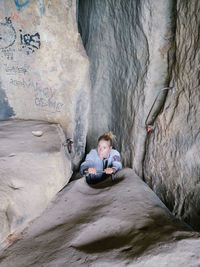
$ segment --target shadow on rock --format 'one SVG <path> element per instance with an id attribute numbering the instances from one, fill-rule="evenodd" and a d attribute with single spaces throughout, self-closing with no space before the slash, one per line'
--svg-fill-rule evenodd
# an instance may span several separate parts
<path id="1" fill-rule="evenodd" d="M 42 215 L 32 223 L 22 237 L 15 243 L 0 253 L 1 260 L 0 261 L 2 267 L 7 266 L 11 267 L 22 266 L 93 266 L 106 262 L 111 266 L 133 266 L 138 258 L 153 253 L 157 255 L 163 251 L 169 251 L 169 255 L 178 242 L 184 240 L 189 247 L 188 240 L 192 238 L 200 245 L 199 237 L 198 233 L 192 232 L 187 225 L 176 219 L 148 186 L 130 169 L 123 169 L 117 173 L 114 181 L 108 180 L 94 186 L 89 186 L 86 182 L 84 178 L 69 183 L 54 199 Z"/>

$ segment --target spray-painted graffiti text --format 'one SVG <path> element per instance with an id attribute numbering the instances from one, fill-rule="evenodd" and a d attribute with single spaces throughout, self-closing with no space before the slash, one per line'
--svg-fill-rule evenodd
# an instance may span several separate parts
<path id="1" fill-rule="evenodd" d="M 22 48 L 26 49 L 26 52 L 28 56 L 30 53 L 34 53 L 36 49 L 40 49 L 41 44 L 40 39 L 40 34 L 38 32 L 32 35 L 30 34 L 22 34 L 22 30 L 18 30 L 20 31 L 20 39 L 22 47 Z"/>
<path id="2" fill-rule="evenodd" d="M 36 86 L 34 87 L 35 95 L 35 102 L 36 106 L 41 107 L 47 107 L 51 109 L 55 112 L 61 112 L 61 110 L 64 105 L 64 104 L 60 102 L 55 99 L 56 94 L 56 90 L 53 89 L 49 87 L 42 88 L 39 84 L 40 83 L 36 83 Z"/>
<path id="3" fill-rule="evenodd" d="M 18 11 L 20 11 L 22 7 L 26 6 L 29 2 L 29 0 L 24 0 L 26 1 L 22 0 L 14 0 L 14 2 L 17 7 Z"/>
<path id="4" fill-rule="evenodd" d="M 27 89 L 29 88 L 33 88 L 34 90 L 35 104 L 37 107 L 46 108 L 46 110 L 44 111 L 51 112 L 61 112 L 63 107 L 64 107 L 64 104 L 56 99 L 57 97 L 57 90 L 54 89 L 50 87 L 43 87 L 40 82 L 26 81 L 24 78 L 20 80 L 12 79 L 11 77 L 10 82 L 10 84 L 15 87 L 19 87 Z"/>
<path id="5" fill-rule="evenodd" d="M 0 23 L 0 49 L 5 49 L 10 47 L 15 43 L 16 37 L 16 32 L 13 26 L 9 23 Z"/>
<path id="6" fill-rule="evenodd" d="M 5 65 L 5 71 L 7 75 L 12 75 L 21 74 L 25 74 L 29 71 L 26 70 L 29 69 L 25 66 L 23 67 L 15 66 L 10 66 L 6 64 Z"/>

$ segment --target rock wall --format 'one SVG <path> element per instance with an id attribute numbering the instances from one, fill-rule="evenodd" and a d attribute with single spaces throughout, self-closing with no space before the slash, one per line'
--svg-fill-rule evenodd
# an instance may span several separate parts
<path id="1" fill-rule="evenodd" d="M 74 161 L 75 165 L 84 155 L 87 127 L 88 97 L 89 91 L 88 66 L 88 60 L 83 49 L 81 39 L 78 33 L 76 19 L 76 0 L 70 0 L 62 1 L 58 0 L 52 1 L 50 0 L 28 1 L 9 0 L 11 1 L 2 1 L 0 8 L 0 56 L 1 60 L 0 71 L 0 118 L 6 118 L 11 117 L 23 119 L 33 119 L 59 123 L 61 124 L 67 136 L 74 140 Z"/>
<path id="2" fill-rule="evenodd" d="M 132 165 L 139 175 L 143 175 L 142 164 L 144 156 L 146 135 L 145 124 L 153 122 L 165 98 L 166 92 L 160 90 L 168 86 L 169 78 L 169 50 L 172 46 L 173 34 L 173 1 L 170 0 L 166 1 L 123 1 L 105 0 L 101 1 L 79 0 L 79 29 L 88 55 L 91 63 L 90 72 L 92 92 L 91 111 L 88 138 L 89 148 L 93 147 L 96 143 L 96 138 L 104 131 L 111 130 L 116 134 L 118 139 L 117 146 L 121 153 L 124 165 L 128 167 Z M 155 99 L 159 93 L 159 96 L 149 118 L 147 118 Z"/>
<path id="3" fill-rule="evenodd" d="M 105 1 L 79 0 L 79 28 L 91 65 L 90 70 L 92 93 L 90 122 L 88 136 L 88 149 L 95 145 L 97 136 L 107 130 L 111 130 L 116 134 L 118 139 L 117 147 L 121 153 L 124 166 L 131 166 L 153 189 L 175 215 L 182 218 L 199 231 L 200 215 L 199 189 L 200 173 L 200 141 L 199 137 L 200 129 L 199 121 L 200 117 L 199 103 L 200 99 L 199 80 L 199 43 L 200 5 L 199 1 L 139 1 L 119 1 L 109 0 Z"/>
<path id="4" fill-rule="evenodd" d="M 157 0 L 136 1 L 104 0 L 76 0 L 13 1 L 2 1 L 0 8 L 1 19 L 0 24 L 0 118 L 40 119 L 61 124 L 67 136 L 74 140 L 73 163 L 76 168 L 85 151 L 85 143 L 87 134 L 87 149 L 96 146 L 96 138 L 105 131 L 112 130 L 117 136 L 116 148 L 120 151 L 124 166 L 130 166 L 148 183 L 174 214 L 189 222 L 195 229 L 199 229 L 199 180 L 200 174 L 199 141 L 199 102 L 200 98 L 199 81 L 199 44 L 200 4 L 198 0 L 189 1 Z M 87 57 L 83 48 L 77 27 L 77 17 L 80 33 L 90 62 L 91 96 L 89 90 L 90 86 L 88 78 L 89 66 Z M 88 119 L 89 106 L 91 111 Z M 147 125 L 151 131 L 146 130 Z"/>
<path id="5" fill-rule="evenodd" d="M 67 184 L 72 174 L 71 167 L 71 160 L 68 151 L 64 149 L 63 143 L 65 139 L 63 131 L 58 124 L 51 124 L 46 122 L 38 121 L 5 120 L 1 121 L 0 136 L 0 221 L 0 244 L 10 234 L 27 226 L 27 223 L 36 218 L 46 207 L 49 202 L 55 195 L 59 191 Z"/>
<path id="6" fill-rule="evenodd" d="M 200 49 L 199 45 L 200 23 L 200 1 L 177 1 L 176 27 L 175 38 L 175 61 L 173 67 L 171 82 L 173 90 L 169 91 L 162 113 L 158 118 L 155 124 L 155 132 L 149 137 L 146 149 L 145 168 L 145 179 L 157 194 L 177 216 L 181 217 L 187 222 L 193 226 L 196 230 L 200 230 L 200 148 L 200 84 L 199 80 L 200 74 Z"/>

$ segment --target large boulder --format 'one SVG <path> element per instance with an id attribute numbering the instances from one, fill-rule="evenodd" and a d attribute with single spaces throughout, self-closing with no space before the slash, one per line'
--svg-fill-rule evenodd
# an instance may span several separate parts
<path id="1" fill-rule="evenodd" d="M 71 175 L 71 161 L 68 151 L 64 149 L 65 138 L 62 128 L 58 125 L 40 121 L 16 121 L 10 120 L 8 121 L 0 121 L 0 210 L 0 242 L 2 242 L 6 237 L 17 229 L 24 228 L 26 224 L 39 215 L 46 207 L 49 202 L 62 187 L 68 183 Z"/>
<path id="2" fill-rule="evenodd" d="M 198 234 L 190 230 L 188 226 L 183 224 L 174 217 L 166 207 L 146 184 L 130 169 L 123 169 L 116 174 L 114 181 L 108 180 L 97 185 L 92 186 L 88 186 L 84 178 L 72 182 L 65 187 L 52 201 L 42 215 L 38 218 L 24 231 L 18 231 L 3 244 L 4 248 L 0 255 L 0 267 L 51 266 L 77 266 L 136 266 L 156 266 L 159 258 L 159 266 L 179 266 L 184 262 L 185 266 L 199 266 L 199 256 L 200 240 Z M 195 244 L 195 251 L 193 245 L 190 244 Z"/>
<path id="3" fill-rule="evenodd" d="M 74 140 L 74 164 L 76 165 L 84 155 L 87 130 L 88 98 L 90 88 L 88 70 L 89 65 L 77 27 L 76 18 L 76 0 L 66 0 L 64 1 L 57 0 L 53 1 L 3 1 L 0 7 L 0 58 L 1 62 L 0 67 L 0 118 L 16 117 L 14 118 L 41 120 L 58 123 L 62 126 L 66 135 Z"/>

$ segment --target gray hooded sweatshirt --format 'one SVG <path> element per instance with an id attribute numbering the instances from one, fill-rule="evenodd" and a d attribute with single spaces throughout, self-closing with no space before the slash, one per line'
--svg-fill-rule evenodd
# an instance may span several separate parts
<path id="1" fill-rule="evenodd" d="M 109 168 L 113 168 L 117 171 L 121 169 L 122 169 L 122 165 L 120 161 L 120 155 L 118 151 L 113 149 L 111 149 L 109 153 L 107 158 L 101 158 L 99 157 L 97 149 L 92 149 L 87 155 L 85 161 L 81 164 L 80 171 L 82 175 L 84 171 L 84 170 L 90 168 L 96 168 L 97 172 L 102 172 L 104 169 Z"/>

